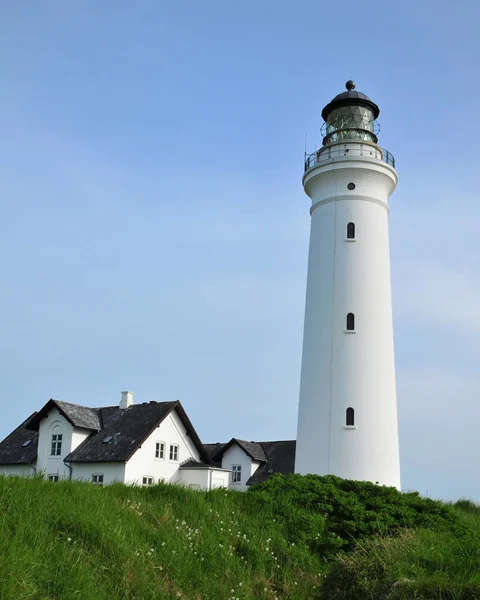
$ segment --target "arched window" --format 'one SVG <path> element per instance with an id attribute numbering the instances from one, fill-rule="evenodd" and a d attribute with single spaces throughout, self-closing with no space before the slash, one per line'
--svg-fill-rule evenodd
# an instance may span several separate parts
<path id="1" fill-rule="evenodd" d="M 350 407 L 346 409 L 346 426 L 354 426 L 354 409 L 351 407 Z"/>
<path id="2" fill-rule="evenodd" d="M 353 222 L 349 222 L 347 225 L 347 239 L 355 239 L 355 225 Z"/>
<path id="3" fill-rule="evenodd" d="M 348 313 L 346 317 L 346 330 L 349 331 L 354 331 L 355 329 L 355 317 L 353 313 Z"/>

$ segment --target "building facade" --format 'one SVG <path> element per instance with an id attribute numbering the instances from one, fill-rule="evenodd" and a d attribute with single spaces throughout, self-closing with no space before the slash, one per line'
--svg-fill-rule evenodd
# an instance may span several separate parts
<path id="1" fill-rule="evenodd" d="M 153 485 L 161 482 L 181 485 L 200 490 L 223 488 L 245 492 L 251 484 L 263 481 L 274 472 L 293 473 L 295 441 L 248 442 L 234 438 L 227 443 L 202 444 L 180 401 L 133 404 L 133 392 L 123 392 L 119 406 L 92 408 L 51 399 L 37 412 L 33 414 L 0 443 L 0 475 L 27 476 L 42 474 L 48 481 L 55 482 L 67 479 L 90 482 L 99 486 L 117 482 L 133 485 Z"/>

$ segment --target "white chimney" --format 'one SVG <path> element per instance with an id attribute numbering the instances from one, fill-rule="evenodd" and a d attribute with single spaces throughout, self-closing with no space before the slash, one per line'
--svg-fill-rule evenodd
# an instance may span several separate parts
<path id="1" fill-rule="evenodd" d="M 134 402 L 133 397 L 134 393 L 129 391 L 124 391 L 122 392 L 121 393 L 121 399 L 119 407 L 121 409 L 125 409 L 131 406 Z"/>

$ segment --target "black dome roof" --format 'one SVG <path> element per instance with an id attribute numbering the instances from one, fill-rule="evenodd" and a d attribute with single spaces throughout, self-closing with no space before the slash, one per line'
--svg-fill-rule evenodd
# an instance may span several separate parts
<path id="1" fill-rule="evenodd" d="M 374 114 L 374 118 L 376 119 L 380 112 L 378 106 L 367 96 L 361 92 L 355 91 L 355 82 L 349 79 L 346 83 L 347 91 L 338 94 L 330 103 L 326 105 L 322 111 L 322 118 L 327 122 L 328 115 L 337 108 L 347 105 L 360 105 L 369 108 Z"/>

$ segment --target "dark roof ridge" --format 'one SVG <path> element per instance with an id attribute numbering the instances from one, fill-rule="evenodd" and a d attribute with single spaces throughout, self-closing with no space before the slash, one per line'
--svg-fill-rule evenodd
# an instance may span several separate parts
<path id="1" fill-rule="evenodd" d="M 25 428 L 38 431 L 41 419 L 53 408 L 56 408 L 65 419 L 73 426 L 99 431 L 101 427 L 98 408 L 92 408 L 81 405 L 65 402 L 51 398 L 40 410 L 31 417 L 25 425 Z"/>
<path id="2" fill-rule="evenodd" d="M 263 444 L 270 443 L 279 443 L 290 442 L 297 441 L 294 439 L 286 439 L 282 440 L 267 440 L 256 442 L 257 443 Z"/>
<path id="3" fill-rule="evenodd" d="M 239 439 L 234 437 L 219 450 L 217 452 L 212 458 L 212 460 L 215 460 L 222 456 L 234 443 L 241 447 L 244 452 L 254 460 L 258 460 L 261 462 L 265 462 L 268 458 L 263 448 L 259 442 L 255 442 L 244 440 Z M 260 446 L 262 456 L 251 447 L 254 445 Z"/>

